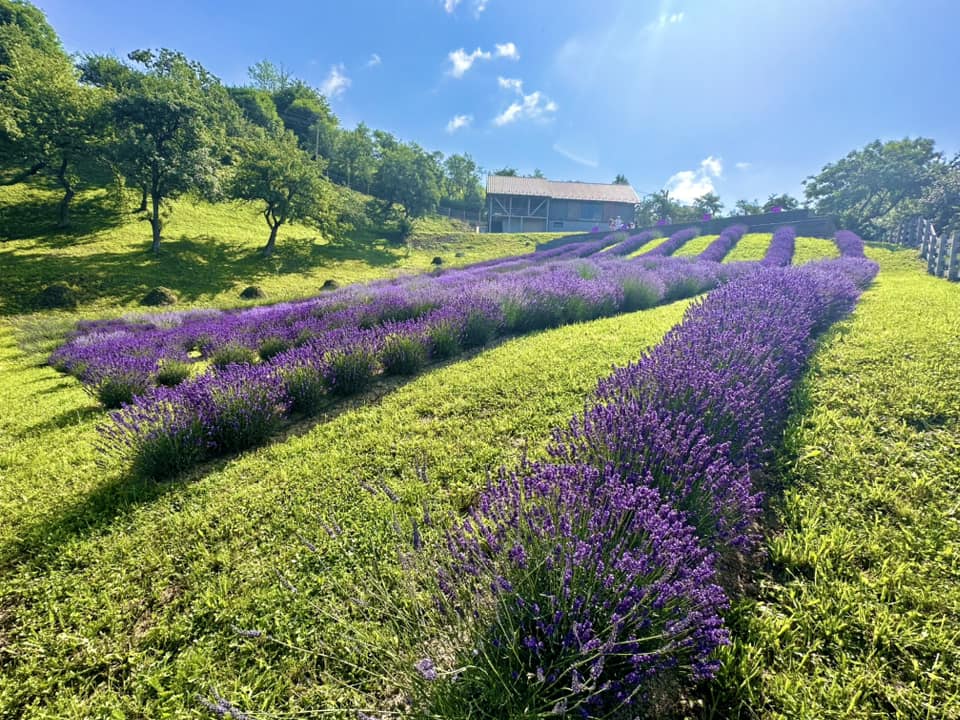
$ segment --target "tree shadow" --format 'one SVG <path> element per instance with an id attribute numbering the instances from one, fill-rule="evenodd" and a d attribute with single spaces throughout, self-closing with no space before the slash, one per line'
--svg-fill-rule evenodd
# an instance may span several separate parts
<path id="1" fill-rule="evenodd" d="M 0 243 L 15 240 L 33 240 L 51 248 L 59 248 L 97 241 L 97 234 L 128 222 L 129 217 L 116 206 L 116 202 L 106 192 L 92 193 L 82 193 L 70 203 L 70 223 L 68 227 L 58 227 L 59 201 L 51 195 L 38 196 L 33 194 L 12 204 L 0 204 Z"/>
<path id="2" fill-rule="evenodd" d="M 103 414 L 104 408 L 98 403 L 77 408 L 69 409 L 35 424 L 24 427 L 17 433 L 21 439 L 37 433 L 60 429 L 79 424 L 89 418 Z M 47 393 L 59 391 L 64 387 L 61 383 L 53 388 L 37 391 L 41 393 Z"/>

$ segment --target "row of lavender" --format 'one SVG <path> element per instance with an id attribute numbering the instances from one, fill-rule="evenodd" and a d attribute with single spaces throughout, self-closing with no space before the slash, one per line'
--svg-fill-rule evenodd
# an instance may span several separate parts
<path id="1" fill-rule="evenodd" d="M 506 333 L 521 333 L 648 307 L 666 301 L 698 294 L 751 270 L 752 264 L 723 265 L 687 260 L 656 259 L 648 262 L 605 257 L 550 265 L 519 272 L 421 278 L 401 285 L 383 284 L 388 290 L 361 304 L 340 307 L 286 308 L 277 320 L 245 326 L 246 334 L 237 333 L 232 323 L 245 320 L 229 314 L 199 324 L 205 334 L 203 342 L 219 348 L 256 343 L 277 340 L 282 349 L 259 362 L 233 362 L 170 387 L 149 387 L 113 415 L 104 428 L 107 448 L 131 455 L 140 473 L 162 478 L 215 455 L 235 452 L 265 441 L 290 414 L 316 412 L 332 397 L 360 392 L 379 374 L 412 375 L 428 362 L 450 357 Z M 141 381 L 152 357 L 119 355 L 108 377 L 111 383 L 127 382 L 123 369 L 131 366 L 131 385 Z M 132 338 L 153 353 L 149 333 L 142 332 Z M 198 322 L 187 327 L 187 338 L 195 338 Z M 276 308 L 264 308 L 262 315 L 273 320 Z M 185 327 L 171 328 L 173 337 Z M 160 346 L 171 342 L 165 334 Z"/>
<path id="2" fill-rule="evenodd" d="M 484 717 L 492 706 L 505 716 L 627 716 L 624 711 L 644 708 L 651 716 L 675 701 L 691 683 L 711 676 L 717 671 L 716 648 L 729 640 L 722 619 L 738 558 L 757 549 L 761 493 L 751 477 L 767 460 L 786 422 L 791 392 L 813 349 L 816 336 L 853 308 L 861 290 L 871 283 L 878 266 L 854 253 L 797 267 L 763 266 L 709 294 L 654 350 L 602 381 L 583 415 L 555 433 L 548 463 L 530 464 L 489 484 L 468 517 L 450 532 L 435 591 L 443 620 L 440 638 L 431 638 L 425 646 L 446 649 L 443 661 L 431 655 L 418 660 L 413 678 L 418 701 L 435 717 Z"/>

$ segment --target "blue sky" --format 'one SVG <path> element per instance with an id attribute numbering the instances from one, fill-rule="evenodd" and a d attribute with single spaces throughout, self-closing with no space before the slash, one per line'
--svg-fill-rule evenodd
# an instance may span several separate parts
<path id="1" fill-rule="evenodd" d="M 623 172 L 640 193 L 667 187 L 684 200 L 713 188 L 727 204 L 783 191 L 800 195 L 803 178 L 873 139 L 930 136 L 950 155 L 960 149 L 960 98 L 954 90 L 960 61 L 955 42 L 960 6 L 956 0 L 475 0 L 247 0 L 168 0 L 160 13 L 128 0 L 36 0 L 71 52 L 125 53 L 143 47 L 172 47 L 199 61 L 229 84 L 245 84 L 247 66 L 267 58 L 328 93 L 333 109 L 348 128 L 360 121 L 445 153 L 468 152 L 488 170 L 508 165 L 527 173 L 539 167 L 549 178 L 604 182 Z"/>

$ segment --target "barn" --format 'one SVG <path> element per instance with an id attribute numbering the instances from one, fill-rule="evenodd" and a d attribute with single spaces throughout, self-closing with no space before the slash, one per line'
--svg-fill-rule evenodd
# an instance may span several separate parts
<path id="1" fill-rule="evenodd" d="M 620 217 L 625 223 L 633 219 L 635 205 L 641 201 L 631 185 L 554 181 L 545 179 L 492 175 L 487 178 L 486 188 L 489 232 L 589 231 L 595 227 L 606 227 L 612 219 Z"/>

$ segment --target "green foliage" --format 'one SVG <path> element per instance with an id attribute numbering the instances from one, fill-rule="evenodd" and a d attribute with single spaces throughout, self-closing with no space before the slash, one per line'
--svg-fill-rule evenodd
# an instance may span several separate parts
<path id="1" fill-rule="evenodd" d="M 329 169 L 331 179 L 348 187 L 362 189 L 365 193 L 370 191 L 377 165 L 376 150 L 373 138 L 368 127 L 364 123 L 360 123 L 351 131 L 342 131 L 337 134 L 335 148 Z"/>
<path id="2" fill-rule="evenodd" d="M 427 153 L 415 143 L 399 144 L 381 148 L 381 159 L 373 180 L 372 189 L 373 194 L 387 202 L 402 206 L 404 215 L 408 217 L 420 217 L 435 209 L 441 195 L 442 172 L 435 157 Z"/>
<path id="3" fill-rule="evenodd" d="M 439 323 L 434 325 L 430 328 L 428 337 L 431 357 L 435 359 L 441 360 L 456 356 L 461 352 L 460 334 L 458 329 L 451 323 Z"/>
<path id="4" fill-rule="evenodd" d="M 256 126 L 269 130 L 271 130 L 283 124 L 272 97 L 268 92 L 254 88 L 232 87 L 228 89 L 229 95 L 242 111 L 245 118 Z"/>
<path id="5" fill-rule="evenodd" d="M 365 390 L 371 385 L 378 370 L 377 356 L 372 349 L 361 347 L 346 351 L 338 351 L 326 358 L 330 371 L 327 379 L 329 391 L 334 395 L 342 397 L 356 394 Z"/>
<path id="6" fill-rule="evenodd" d="M 262 215 L 271 231 L 262 253 L 268 257 L 273 253 L 279 228 L 290 221 L 307 222 L 330 235 L 337 226 L 330 200 L 332 193 L 322 175 L 322 164 L 309 158 L 298 147 L 296 137 L 290 132 L 277 129 L 271 132 L 257 131 L 245 146 L 243 156 L 228 185 L 228 195 L 238 200 L 257 201 L 263 204 Z"/>
<path id="7" fill-rule="evenodd" d="M 466 154 L 454 154 L 447 157 L 443 165 L 445 176 L 444 180 L 445 198 L 452 200 L 463 201 L 465 207 L 479 207 L 483 205 L 484 199 L 484 190 L 480 181 L 480 168 L 470 155 Z"/>
<path id="8" fill-rule="evenodd" d="M 740 199 L 735 204 L 735 208 L 732 217 L 764 214 L 763 206 L 760 205 L 757 200 L 750 201 L 745 199 Z"/>
<path id="9" fill-rule="evenodd" d="M 620 185 L 629 185 L 629 182 L 625 175 L 618 173 L 614 179 L 613 184 Z"/>
<path id="10" fill-rule="evenodd" d="M 505 167 L 500 169 L 493 172 L 493 175 L 501 176 L 516 177 L 518 176 L 518 172 L 515 168 L 511 167 Z"/>
<path id="11" fill-rule="evenodd" d="M 134 397 L 146 393 L 150 388 L 149 378 L 138 373 L 129 372 L 127 373 L 114 373 L 98 382 L 92 389 L 94 395 L 104 408 L 115 409 L 132 402 Z"/>
<path id="12" fill-rule="evenodd" d="M 328 403 L 327 382 L 320 368 L 310 365 L 283 369 L 284 387 L 287 395 L 290 399 L 294 411 L 309 416 L 315 415 Z"/>
<path id="13" fill-rule="evenodd" d="M 724 207 L 718 195 L 713 192 L 709 192 L 693 200 L 693 209 L 701 216 L 704 214 L 709 214 L 714 217 L 720 217 Z"/>
<path id="14" fill-rule="evenodd" d="M 14 27 L 29 46 L 44 55 L 51 56 L 64 55 L 61 43 L 54 29 L 49 25 L 43 12 L 25 0 L 0 0 L 0 27 L 5 26 Z M 4 35 L 0 41 L 0 65 L 6 65 L 11 62 L 10 47 L 4 43 L 8 36 Z"/>
<path id="15" fill-rule="evenodd" d="M 830 213 L 838 215 L 842 226 L 855 231 L 869 239 L 880 237 L 883 232 L 918 210 L 920 201 L 937 176 L 943 171 L 943 155 L 936 150 L 934 140 L 926 138 L 907 139 L 884 142 L 876 140 L 861 149 L 852 151 L 843 159 L 825 166 L 819 174 L 804 181 L 804 190 L 807 200 L 813 202 L 818 213 Z"/>
<path id="16" fill-rule="evenodd" d="M 216 349 L 210 357 L 211 364 L 216 367 L 221 369 L 233 364 L 250 364 L 256 362 L 258 356 L 256 352 L 246 347 L 234 344 L 226 344 Z"/>
<path id="17" fill-rule="evenodd" d="M 428 357 L 427 349 L 423 339 L 399 335 L 387 336 L 380 352 L 380 361 L 386 374 L 391 375 L 413 375 L 419 372 L 426 364 Z"/>
<path id="18" fill-rule="evenodd" d="M 338 120 L 332 112 L 326 99 L 316 90 L 301 81 L 297 80 L 274 92 L 273 99 L 278 113 L 285 127 L 296 135 L 301 147 L 315 158 L 321 157 L 330 158 L 333 154 L 338 124 Z"/>
<path id="19" fill-rule="evenodd" d="M 960 468 L 960 375 L 952 371 L 960 361 L 952 312 L 960 302 L 960 286 L 925 275 L 913 252 L 867 251 L 883 267 L 872 289 L 864 295 L 854 315 L 826 335 L 801 388 L 777 474 L 787 489 L 774 508 L 777 531 L 769 536 L 769 575 L 759 586 L 756 596 L 740 601 L 732 612 L 734 644 L 722 652 L 723 670 L 706 701 L 712 717 L 827 718 L 957 718 L 960 712 L 960 624 L 960 577 L 957 572 L 960 532 L 956 516 Z"/>
<path id="20" fill-rule="evenodd" d="M 763 205 L 762 209 L 764 213 L 770 212 L 773 207 L 778 207 L 785 211 L 797 210 L 800 206 L 800 201 L 789 194 L 783 193 L 781 194 L 771 194 Z"/>
<path id="21" fill-rule="evenodd" d="M 171 359 L 167 359 L 162 362 L 155 375 L 155 380 L 158 385 L 170 387 L 176 386 L 191 376 L 193 368 L 192 364 L 187 362 Z"/>
<path id="22" fill-rule="evenodd" d="M 268 338 L 261 343 L 257 351 L 261 360 L 266 361 L 287 350 L 291 347 L 288 342 L 280 338 Z"/>

